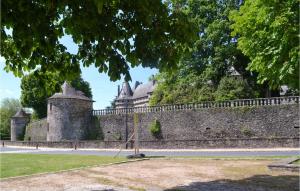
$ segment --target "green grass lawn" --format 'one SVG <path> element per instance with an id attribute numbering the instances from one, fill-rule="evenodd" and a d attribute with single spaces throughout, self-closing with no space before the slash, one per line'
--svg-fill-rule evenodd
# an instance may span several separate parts
<path id="1" fill-rule="evenodd" d="M 0 178 L 12 177 L 14 176 L 29 175 L 39 173 L 48 172 L 52 172 L 69 169 L 89 166 L 94 165 L 99 165 L 117 162 L 124 161 L 127 159 L 121 157 L 115 158 L 107 156 L 97 156 L 75 155 L 60 155 L 38 154 L 0 154 Z"/>

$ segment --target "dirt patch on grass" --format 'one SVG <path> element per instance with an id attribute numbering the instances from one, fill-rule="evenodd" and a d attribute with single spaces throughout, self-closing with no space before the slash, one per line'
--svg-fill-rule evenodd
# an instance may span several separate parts
<path id="1" fill-rule="evenodd" d="M 209 190 L 213 191 L 224 190 L 299 190 L 299 173 L 291 172 L 270 171 L 266 166 L 275 161 L 269 160 L 213 160 L 207 159 L 203 160 L 195 159 L 150 159 L 152 160 L 101 167 L 95 167 L 82 170 L 53 174 L 49 174 L 37 177 L 31 177 L 1 181 L 0 186 L 2 190 L 97 190 L 103 190 L 107 189 L 122 190 Z"/>

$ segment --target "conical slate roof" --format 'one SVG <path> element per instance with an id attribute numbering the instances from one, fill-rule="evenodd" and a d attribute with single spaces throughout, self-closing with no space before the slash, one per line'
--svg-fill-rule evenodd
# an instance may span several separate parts
<path id="1" fill-rule="evenodd" d="M 62 93 L 56 93 L 48 99 L 61 98 L 65 98 L 78 99 L 90 101 L 94 101 L 89 98 L 85 96 L 83 92 L 79 91 L 74 88 L 69 84 L 65 81 L 63 85 L 61 86 L 62 90 Z"/>
<path id="2" fill-rule="evenodd" d="M 130 86 L 128 82 L 123 82 L 122 88 L 119 95 L 118 96 L 117 100 L 124 99 L 130 99 L 132 97 L 133 93 Z"/>
<path id="3" fill-rule="evenodd" d="M 19 109 L 15 115 L 14 114 L 13 118 L 20 117 L 20 118 L 24 117 L 28 117 L 28 116 L 24 110 L 23 109 Z"/>

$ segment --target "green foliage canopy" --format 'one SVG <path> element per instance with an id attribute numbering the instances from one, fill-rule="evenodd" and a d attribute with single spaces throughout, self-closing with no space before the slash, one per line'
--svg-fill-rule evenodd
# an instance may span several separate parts
<path id="1" fill-rule="evenodd" d="M 21 105 L 18 99 L 8 98 L 4 99 L 3 99 L 0 106 L 0 139 L 9 139 L 10 137 L 10 131 L 11 117 L 15 115 L 17 111 L 21 108 Z"/>
<path id="2" fill-rule="evenodd" d="M 299 89 L 299 70 L 300 48 L 299 42 L 300 38 L 299 31 L 299 0 L 288 0 L 284 1 L 272 0 L 246 0 L 243 6 L 241 6 L 239 11 L 233 11 L 230 18 L 234 22 L 232 25 L 233 35 L 239 35 L 238 46 L 245 55 L 249 56 L 251 62 L 248 68 L 259 73 L 258 80 L 262 83 L 267 81 L 273 88 L 277 88 L 281 85 L 285 84 L 293 88 Z"/>
<path id="3" fill-rule="evenodd" d="M 150 102 L 151 105 L 177 103 L 186 103 L 204 101 L 211 101 L 215 100 L 215 92 L 219 85 L 221 79 L 226 76 L 230 75 L 232 67 L 239 72 L 243 78 L 247 80 L 248 84 L 251 89 L 262 88 L 256 85 L 256 78 L 255 73 L 251 73 L 246 70 L 249 60 L 237 47 L 237 38 L 231 36 L 229 16 L 230 11 L 239 9 L 240 1 L 231 0 L 225 1 L 214 0 L 210 1 L 204 0 L 173 0 L 179 9 L 187 14 L 189 19 L 198 27 L 198 38 L 195 40 L 191 54 L 186 56 L 181 59 L 178 66 L 178 70 L 172 73 L 163 72 L 156 76 L 159 85 L 152 95 Z"/>
<path id="4" fill-rule="evenodd" d="M 238 99 L 242 99 L 254 97 L 256 96 L 252 94 L 255 93 L 252 91 L 247 83 L 247 81 L 242 79 L 238 79 L 233 77 L 224 77 L 220 82 L 220 83 L 217 89 L 214 94 L 215 94 L 215 100 L 217 101 L 221 101 Z"/>
<path id="5" fill-rule="evenodd" d="M 107 72 L 111 80 L 120 79 L 121 74 L 125 75 L 125 80 L 130 80 L 129 62 L 132 68 L 140 64 L 144 67 L 156 67 L 162 70 L 169 70 L 175 67 L 178 60 L 195 35 L 193 26 L 186 18 L 184 12 L 176 11 L 172 5 L 160 0 L 110 0 L 62 1 L 48 0 L 42 1 L 10 0 L 2 2 L 1 15 L 1 54 L 6 60 L 6 71 L 13 71 L 16 76 L 22 76 L 24 71 L 33 71 L 39 66 L 42 72 L 51 72 L 56 71 L 65 78 L 69 79 L 80 74 L 80 61 L 85 66 L 95 65 L 99 72 Z M 65 35 L 70 35 L 79 48 L 76 54 L 71 54 L 59 40 Z"/>
<path id="6" fill-rule="evenodd" d="M 38 118 L 42 118 L 46 117 L 47 113 L 47 99 L 55 93 L 61 91 L 61 86 L 64 81 L 59 78 L 56 73 L 49 73 L 51 72 L 44 73 L 38 70 L 34 72 L 24 76 L 21 81 L 21 102 L 23 106 L 33 108 Z M 80 76 L 71 81 L 71 85 L 76 89 L 82 91 L 87 97 L 92 98 L 92 94 L 91 89 L 88 82 L 84 81 Z"/>

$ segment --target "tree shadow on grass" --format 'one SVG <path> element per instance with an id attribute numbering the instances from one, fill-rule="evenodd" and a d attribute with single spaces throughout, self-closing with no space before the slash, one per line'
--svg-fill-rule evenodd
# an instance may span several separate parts
<path id="1" fill-rule="evenodd" d="M 266 175 L 256 175 L 251 177 L 243 179 L 237 180 L 223 179 L 214 181 L 206 182 L 192 182 L 191 184 L 184 186 L 180 186 L 165 190 L 166 191 L 178 191 L 182 190 L 191 191 L 244 191 L 299 191 L 299 176 L 289 175 L 274 176 Z"/>
<path id="2" fill-rule="evenodd" d="M 164 156 L 146 156 L 146 158 L 154 159 L 157 158 L 167 158 Z"/>

